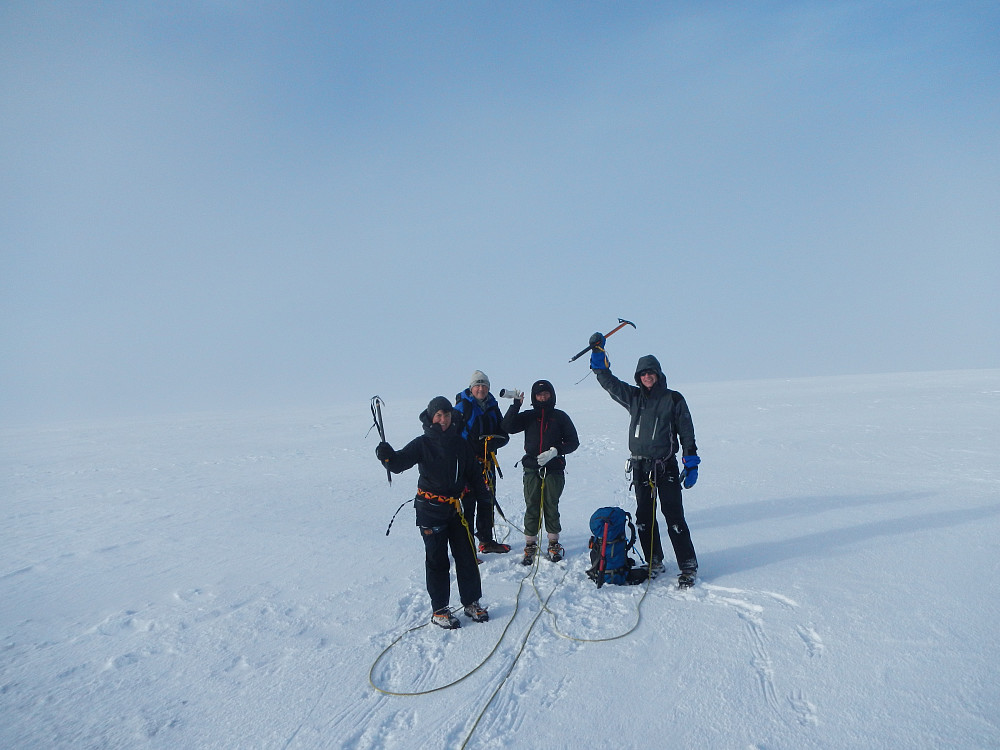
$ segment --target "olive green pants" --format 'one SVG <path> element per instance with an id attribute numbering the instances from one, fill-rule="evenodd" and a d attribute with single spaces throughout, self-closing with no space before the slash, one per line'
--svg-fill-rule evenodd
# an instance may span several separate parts
<path id="1" fill-rule="evenodd" d="M 526 507 L 524 522 L 527 536 L 536 536 L 540 529 L 540 515 L 544 514 L 545 529 L 548 533 L 559 534 L 561 527 L 558 505 L 565 483 L 565 475 L 561 473 L 548 473 L 543 480 L 537 469 L 525 469 L 523 476 L 523 484 Z"/>

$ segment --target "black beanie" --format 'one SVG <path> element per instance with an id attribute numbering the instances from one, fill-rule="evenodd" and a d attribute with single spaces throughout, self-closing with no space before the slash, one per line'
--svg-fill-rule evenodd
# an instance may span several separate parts
<path id="1" fill-rule="evenodd" d="M 544 408 L 549 409 L 555 407 L 556 397 L 555 389 L 549 380 L 539 380 L 532 384 L 531 391 L 531 402 L 534 407 L 539 408 L 543 406 L 536 400 L 537 394 L 543 391 L 549 391 L 551 395 L 550 400 L 544 404 Z"/>
<path id="2" fill-rule="evenodd" d="M 444 396 L 435 396 L 429 403 L 427 407 L 427 415 L 429 419 L 433 419 L 434 415 L 439 411 L 451 412 L 453 407 L 450 401 Z"/>

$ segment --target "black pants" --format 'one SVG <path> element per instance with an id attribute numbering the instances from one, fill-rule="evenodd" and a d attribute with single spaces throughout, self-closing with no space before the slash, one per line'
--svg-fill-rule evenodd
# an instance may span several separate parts
<path id="1" fill-rule="evenodd" d="M 685 521 L 677 458 L 671 457 L 667 459 L 633 461 L 633 479 L 637 503 L 636 517 L 637 533 L 646 560 L 663 559 L 663 553 L 657 521 L 654 511 L 654 490 L 657 496 L 657 501 L 668 527 L 668 535 L 680 570 L 697 570 L 698 564 L 689 529 Z M 649 485 L 651 475 L 656 488 Z"/>
<path id="2" fill-rule="evenodd" d="M 493 527 L 495 521 L 493 499 L 476 500 L 472 492 L 468 492 L 462 499 L 463 512 L 470 528 L 474 528 L 475 537 L 482 542 L 493 541 L 494 537 Z"/>
<path id="3" fill-rule="evenodd" d="M 434 613 L 450 605 L 450 561 L 448 553 L 449 545 L 455 561 L 457 579 L 461 604 L 467 605 L 480 599 L 482 595 L 480 578 L 475 550 L 460 514 L 455 513 L 445 522 L 434 527 L 418 526 L 425 545 L 425 562 L 426 584 Z"/>

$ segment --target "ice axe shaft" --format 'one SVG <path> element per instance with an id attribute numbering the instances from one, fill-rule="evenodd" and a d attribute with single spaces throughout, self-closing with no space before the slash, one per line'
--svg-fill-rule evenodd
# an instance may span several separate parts
<path id="1" fill-rule="evenodd" d="M 385 434 L 384 425 L 381 412 L 381 405 L 385 402 L 377 395 L 372 397 L 371 402 L 371 409 L 374 423 L 373 427 L 377 429 L 381 441 L 385 443 Z M 386 470 L 388 482 L 391 486 L 392 481 L 392 477 L 390 469 L 386 466 Z"/>
<path id="2" fill-rule="evenodd" d="M 635 323 L 619 318 L 619 325 L 604 335 L 606 339 L 622 328 L 627 325 L 629 325 L 636 329 Z M 591 351 L 593 347 L 588 345 L 587 347 L 582 350 L 569 360 L 569 362 L 573 362 Z"/>

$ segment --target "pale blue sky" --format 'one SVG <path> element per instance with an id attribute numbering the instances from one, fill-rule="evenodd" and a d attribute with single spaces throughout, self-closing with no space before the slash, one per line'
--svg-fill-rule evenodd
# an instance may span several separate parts
<path id="1" fill-rule="evenodd" d="M 370 395 L 453 396 L 479 367 L 499 386 L 522 387 L 543 376 L 567 390 L 588 371 L 584 360 L 567 364 L 595 329 L 608 330 L 623 316 L 639 327 L 614 336 L 608 349 L 616 373 L 629 376 L 639 354 L 656 353 L 674 385 L 703 381 L 1000 366 L 1000 2 L 896 2 L 433 3 L 239 2 L 113 3 L 12 1 L 0 5 L 0 314 L 0 420 L 17 422 L 115 414 L 366 401 Z"/>

